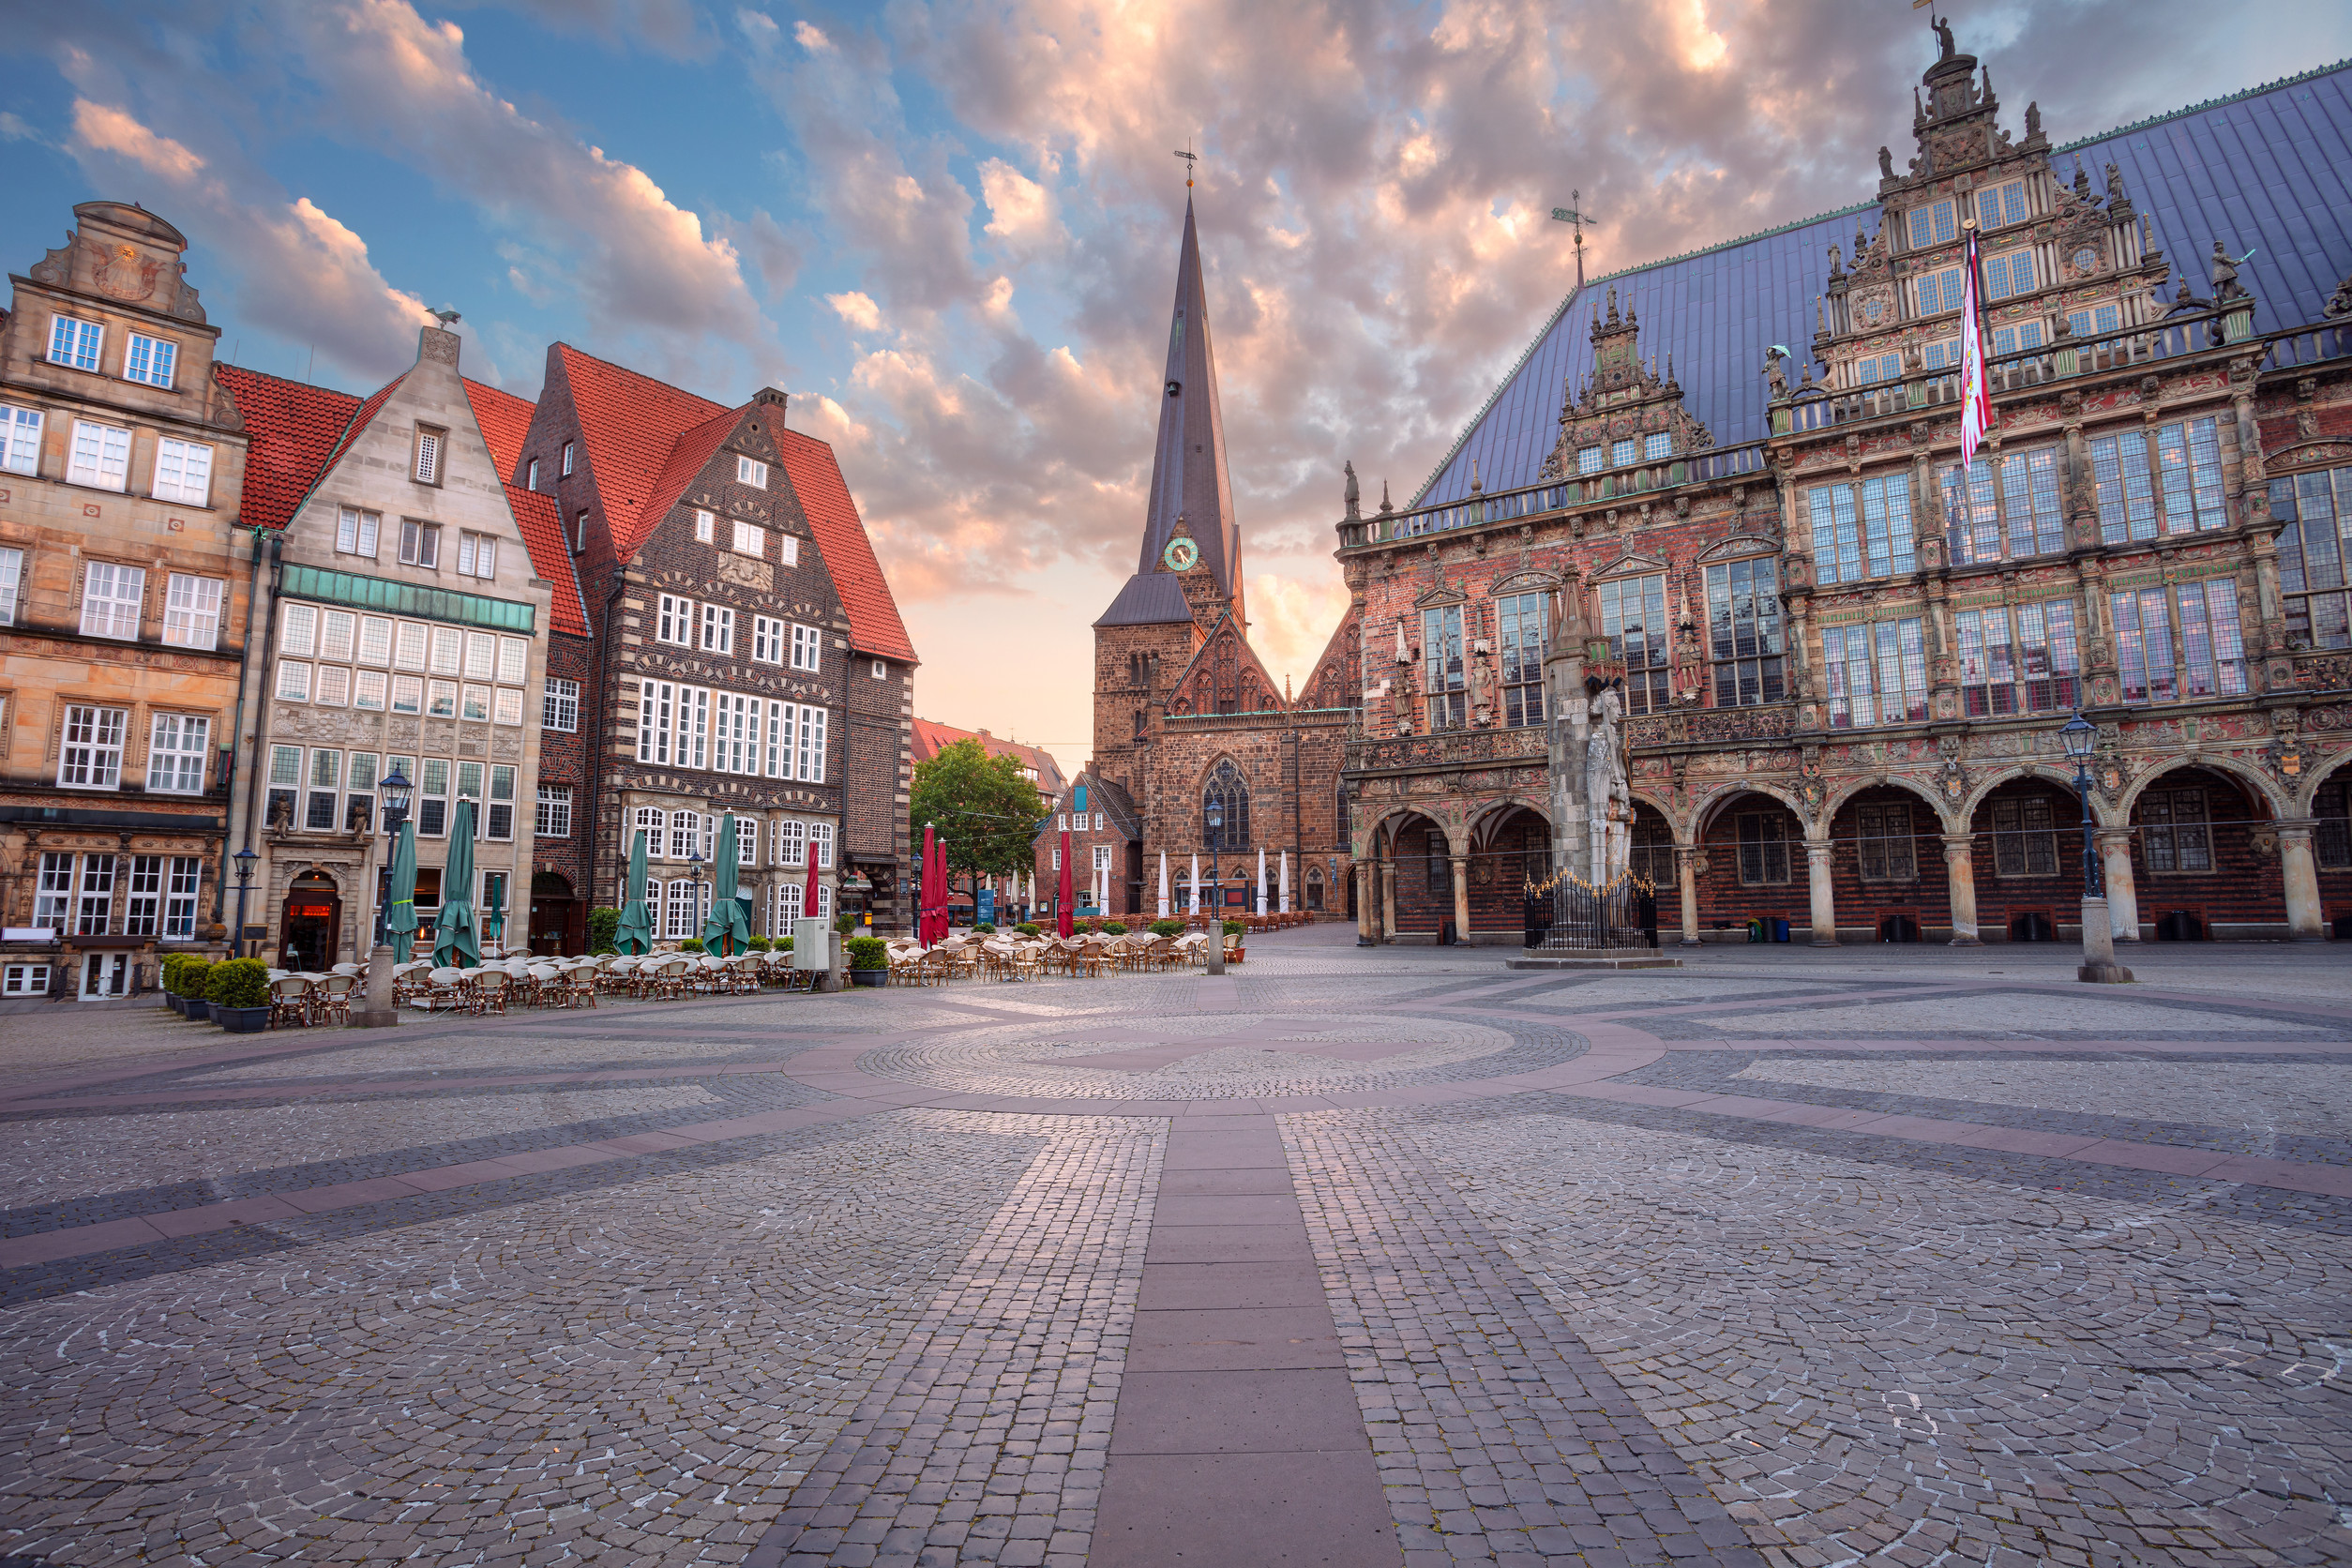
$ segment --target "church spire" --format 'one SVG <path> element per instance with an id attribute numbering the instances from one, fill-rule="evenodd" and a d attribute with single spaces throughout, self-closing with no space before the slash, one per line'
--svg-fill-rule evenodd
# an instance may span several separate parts
<path id="1" fill-rule="evenodd" d="M 1187 199 L 1159 408 L 1158 430 L 1138 571 L 1154 571 L 1180 516 L 1225 597 L 1239 600 L 1239 537 L 1235 524 L 1195 216 Z"/>

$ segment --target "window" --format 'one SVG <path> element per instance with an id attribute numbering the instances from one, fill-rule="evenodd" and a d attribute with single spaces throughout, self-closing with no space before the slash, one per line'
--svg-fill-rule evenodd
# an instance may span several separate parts
<path id="1" fill-rule="evenodd" d="M 2177 589 L 2181 628 L 2185 698 L 2245 695 L 2248 688 L 2245 657 L 2239 625 L 2237 586 L 2234 579 L 2223 578 L 2182 584 Z"/>
<path id="2" fill-rule="evenodd" d="M 1511 728 L 1545 723 L 1542 666 L 1546 638 L 1546 596 L 1540 592 L 1505 596 L 1497 600 L 1497 611 L 1503 705 L 1502 723 Z"/>
<path id="3" fill-rule="evenodd" d="M 2058 861 L 2053 805 L 2048 797 L 2023 799 L 1998 799 L 1991 804 L 1995 869 L 1998 876 L 2051 876 L 2057 874 Z"/>
<path id="4" fill-rule="evenodd" d="M 440 530 L 439 524 L 402 520 L 400 564 L 437 570 Z"/>
<path id="5" fill-rule="evenodd" d="M 1860 875 L 1864 882 L 1917 882 L 1917 874 L 1910 808 L 1907 801 L 1862 806 L 1856 809 Z"/>
<path id="6" fill-rule="evenodd" d="M 567 785 L 542 784 L 537 786 L 534 833 L 535 837 L 567 838 L 571 834 L 572 788 Z"/>
<path id="7" fill-rule="evenodd" d="M 44 964 L 10 964 L 0 970 L 0 995 L 12 996 L 45 995 L 49 993 L 51 966 Z"/>
<path id="8" fill-rule="evenodd" d="M 1976 197 L 1978 219 L 1982 228 L 1990 229 L 2023 221 L 2027 214 L 2025 182 L 2018 180 L 1978 191 Z"/>
<path id="9" fill-rule="evenodd" d="M 2277 539 L 2277 562 L 2289 644 L 2328 648 L 2352 647 L 2352 605 L 2347 605 L 2347 560 L 2352 558 L 2352 467 L 2272 480 L 2269 492 L 2271 516 L 2285 520 Z M 5 593 L 9 567 L 0 559 L 0 595 Z"/>
<path id="10" fill-rule="evenodd" d="M 2114 594 L 2111 598 L 2118 646 L 2118 656 L 2123 700 L 2127 701 L 2170 701 L 2179 698 L 2165 589 L 2156 587 Z"/>
<path id="11" fill-rule="evenodd" d="M 128 710 L 68 704 L 63 729 L 58 783 L 64 786 L 107 789 L 118 788 Z"/>
<path id="12" fill-rule="evenodd" d="M 713 766 L 716 771 L 735 773 L 757 773 L 759 761 L 760 719 L 756 701 L 740 694 L 721 692 L 715 694 Z"/>
<path id="13" fill-rule="evenodd" d="M 457 564 L 458 574 L 486 579 L 494 578 L 497 542 L 493 536 L 461 531 Z"/>
<path id="14" fill-rule="evenodd" d="M 560 468 L 562 476 L 569 476 L 574 471 L 574 443 L 566 442 L 562 445 Z"/>
<path id="15" fill-rule="evenodd" d="M 0 549 L 0 626 L 15 625 L 17 606 L 21 597 L 23 552 L 16 548 Z"/>
<path id="16" fill-rule="evenodd" d="M 494 764 L 489 770 L 489 796 L 486 837 L 494 840 L 511 840 L 514 835 L 517 770 L 513 765 Z"/>
<path id="17" fill-rule="evenodd" d="M 2314 850 L 2318 866 L 2331 870 L 2352 867 L 2352 786 L 2333 782 L 2322 788 L 2314 797 L 2314 815 L 2315 821 Z"/>
<path id="18" fill-rule="evenodd" d="M 397 626 L 393 661 L 394 669 L 421 672 L 428 668 L 428 628 L 419 623 L 400 622 Z"/>
<path id="19" fill-rule="evenodd" d="M 441 837 L 446 835 L 448 820 L 449 765 L 448 760 L 429 758 L 422 761 L 415 789 L 417 833 L 424 837 Z"/>
<path id="20" fill-rule="evenodd" d="M 1245 781 L 1231 759 L 1220 760 L 1205 782 L 1202 798 L 1203 846 L 1213 851 L 1242 851 L 1252 843 L 1249 820 L 1250 793 Z"/>
<path id="21" fill-rule="evenodd" d="M 62 931 L 66 928 L 70 911 L 75 856 L 68 852 L 44 852 L 41 856 L 35 908 L 35 927 Z"/>
<path id="22" fill-rule="evenodd" d="M 776 824 L 772 840 L 776 866 L 784 867 L 806 867 L 807 827 L 800 822 L 787 820 Z"/>
<path id="23" fill-rule="evenodd" d="M 1918 315 L 1924 317 L 1960 309 L 1964 301 L 1961 267 L 1951 267 L 1922 276 L 1917 281 Z"/>
<path id="24" fill-rule="evenodd" d="M 2024 713 L 2071 710 L 2081 702 L 2080 670 L 2074 601 L 2056 599 L 2038 603 L 1961 611 L 1953 617 L 1965 715 L 1972 718 Z"/>
<path id="25" fill-rule="evenodd" d="M 776 618 L 754 615 L 754 634 L 751 656 L 757 661 L 776 664 L 783 663 L 784 622 Z"/>
<path id="26" fill-rule="evenodd" d="M 419 483 L 437 486 L 441 481 L 444 445 L 446 432 L 419 424 L 416 428 L 413 477 Z"/>
<path id="27" fill-rule="evenodd" d="M 165 644 L 208 650 L 216 647 L 225 583 L 217 580 L 174 573 L 167 579 L 167 598 L 162 635 Z"/>
<path id="28" fill-rule="evenodd" d="M 701 930 L 701 891 L 705 885 L 691 880 L 679 879 L 668 882 L 664 931 L 665 939 L 677 940 L 699 935 Z"/>
<path id="29" fill-rule="evenodd" d="M 67 476 L 71 483 L 119 491 L 126 490 L 130 435 L 129 430 L 75 420 Z"/>
<path id="30" fill-rule="evenodd" d="M 639 761 L 667 764 L 671 761 L 671 745 L 677 687 L 672 683 L 647 680 L 641 684 L 639 701 L 639 741 L 637 758 Z"/>
<path id="31" fill-rule="evenodd" d="M 146 788 L 152 792 L 201 794 L 204 787 L 208 749 L 209 721 L 206 717 L 160 713 L 152 716 Z"/>
<path id="32" fill-rule="evenodd" d="M 1670 702 L 1666 621 L 1664 609 L 1665 575 L 1654 575 L 1608 580 L 1596 584 L 1602 632 L 1609 640 L 1612 653 L 1625 663 L 1625 704 L 1630 714 L 1663 712 Z"/>
<path id="33" fill-rule="evenodd" d="M 2156 537 L 2160 502 L 2165 534 L 2176 534 L 2226 526 L 2216 420 L 2210 416 L 2157 427 L 2153 447 L 2144 431 L 2126 431 L 2089 442 L 2103 541 L 2111 545 Z"/>
<path id="34" fill-rule="evenodd" d="M 687 861 L 704 853 L 703 846 L 704 840 L 701 814 L 691 809 L 671 812 L 668 859 L 675 861 Z"/>
<path id="35" fill-rule="evenodd" d="M 1956 228 L 1953 203 L 1944 199 L 1915 209 L 1909 215 L 1910 247 L 1915 249 L 1950 242 L 1955 237 Z"/>
<path id="36" fill-rule="evenodd" d="M 805 704 L 800 709 L 797 778 L 803 781 L 823 783 L 826 778 L 826 743 L 827 710 L 812 704 Z"/>
<path id="37" fill-rule="evenodd" d="M 587 548 L 590 519 L 590 513 L 584 509 L 577 513 L 571 542 L 572 552 L 576 554 L 583 553 Z"/>
<path id="38" fill-rule="evenodd" d="M 349 611 L 327 610 L 320 616 L 317 650 L 319 657 L 345 662 L 353 657 L 357 619 Z"/>
<path id="39" fill-rule="evenodd" d="M 62 315 L 53 316 L 48 356 L 51 362 L 90 371 L 98 371 L 104 329 L 99 324 Z"/>
<path id="40" fill-rule="evenodd" d="M 2071 312 L 2068 318 L 2071 333 L 2079 338 L 2088 338 L 2114 333 L 2120 329 L 2118 306 L 2110 304 L 2096 307 L 2088 310 Z"/>
<path id="41" fill-rule="evenodd" d="M 888 668 L 885 660 L 876 659 L 871 662 L 871 678 L 878 680 L 888 679 Z"/>
<path id="42" fill-rule="evenodd" d="M 2150 789 L 2141 799 L 2136 812 L 2141 825 L 2143 853 L 2152 872 L 2207 872 L 2213 869 L 2207 794 L 2201 787 Z"/>
<path id="43" fill-rule="evenodd" d="M 1926 344 L 1922 351 L 1922 369 L 1931 371 L 1948 369 L 1957 369 L 1961 362 L 1961 354 L 1958 339 L 1944 342 Z"/>
<path id="44" fill-rule="evenodd" d="M 376 558 L 380 520 L 379 514 L 341 507 L 339 512 L 336 549 L 338 552 Z"/>
<path id="45" fill-rule="evenodd" d="M 85 635 L 134 641 L 139 635 L 144 575 L 143 568 L 93 561 L 85 568 L 81 630 Z"/>
<path id="46" fill-rule="evenodd" d="M 490 716 L 490 687 L 467 682 L 461 687 L 460 716 L 468 721 L 487 722 Z"/>
<path id="47" fill-rule="evenodd" d="M 194 939 L 198 899 L 201 889 L 203 863 L 201 857 L 176 856 L 170 859 L 161 936 L 166 940 L 188 941 Z"/>
<path id="48" fill-rule="evenodd" d="M 1656 461 L 1665 460 L 1671 455 L 1672 442 L 1670 432 L 1653 432 L 1644 435 L 1642 456 L 1645 461 Z"/>
<path id="49" fill-rule="evenodd" d="M 374 792 L 378 782 L 378 754 L 354 751 L 349 755 L 345 776 L 346 796 L 342 825 L 345 832 L 369 832 L 373 826 Z"/>
<path id="50" fill-rule="evenodd" d="M 274 826 L 282 820 L 290 823 L 296 792 L 302 781 L 303 752 L 299 746 L 276 746 L 272 747 L 264 817 L 266 822 Z"/>
<path id="51" fill-rule="evenodd" d="M 362 670 L 355 673 L 353 695 L 353 706 L 359 709 L 381 712 L 386 710 L 387 677 L 384 671 Z"/>
<path id="52" fill-rule="evenodd" d="M 1840 729 L 1925 720 L 1927 710 L 1922 621 L 1916 618 L 1880 624 L 1824 627 L 1822 631 L 1830 728 Z"/>
<path id="53" fill-rule="evenodd" d="M 578 726 L 580 686 L 576 681 L 551 677 L 543 682 L 542 728 L 551 731 L 576 732 Z"/>
<path id="54" fill-rule="evenodd" d="M 534 458 L 528 460 L 526 471 L 526 489 L 535 491 L 538 490 L 539 460 Z"/>
<path id="55" fill-rule="evenodd" d="M 293 702 L 306 702 L 310 700 L 312 666 L 307 662 L 286 661 L 279 664 L 275 691 L 276 700 Z"/>
<path id="56" fill-rule="evenodd" d="M 397 714 L 417 715 L 421 713 L 424 686 L 424 682 L 416 676 L 400 675 L 392 677 L 390 711 Z"/>
<path id="57" fill-rule="evenodd" d="M 733 540 L 732 548 L 736 552 L 761 557 L 765 554 L 765 530 L 760 526 L 741 520 L 735 520 L 732 525 Z"/>
<path id="58" fill-rule="evenodd" d="M 1993 457 L 1980 454 L 1969 466 L 1965 482 L 1956 464 L 1943 470 L 1942 481 L 1952 559 L 1958 565 L 1979 564 L 2058 552 L 2066 548 L 2058 476 L 2062 462 L 2062 449 L 2054 445 Z"/>
<path id="59" fill-rule="evenodd" d="M 765 490 L 768 482 L 768 464 L 746 457 L 737 456 L 737 478 L 740 483 Z"/>
<path id="60" fill-rule="evenodd" d="M 458 682 L 436 679 L 427 682 L 427 716 L 456 718 L 458 711 Z"/>
<path id="61" fill-rule="evenodd" d="M 792 629 L 791 669 L 813 672 L 821 669 L 821 638 L 817 628 L 794 624 Z"/>
<path id="62" fill-rule="evenodd" d="M 1432 607 L 1424 611 L 1424 684 L 1430 731 L 1462 730 L 1468 722 L 1465 662 L 1461 606 Z"/>
<path id="63" fill-rule="evenodd" d="M 119 862 L 114 854 L 86 853 L 82 858 L 82 878 L 74 927 L 76 934 L 101 935 L 109 933 Z"/>
<path id="64" fill-rule="evenodd" d="M 1609 451 L 1609 463 L 1611 467 L 1624 466 L 1636 460 L 1638 443 L 1630 439 L 1612 442 Z"/>
<path id="65" fill-rule="evenodd" d="M 1858 386 L 1870 384 L 1882 381 L 1898 381 L 1903 373 L 1900 354 L 1891 353 L 1879 355 L 1867 355 L 1857 359 L 1854 364 L 1853 384 Z"/>
<path id="66" fill-rule="evenodd" d="M 1791 882 L 1787 830 L 1789 820 L 1783 811 L 1741 814 L 1737 819 L 1739 880 L 1742 885 L 1765 885 Z"/>
<path id="67" fill-rule="evenodd" d="M 758 848 L 760 834 L 760 823 L 758 819 L 739 816 L 735 819 L 737 833 L 737 861 L 739 866 L 755 867 L 759 864 Z"/>
<path id="68" fill-rule="evenodd" d="M 1109 870 L 1111 867 L 1111 846 L 1105 844 L 1092 846 L 1092 869 L 1097 873 Z"/>
<path id="69" fill-rule="evenodd" d="M 724 654 L 731 654 L 734 621 L 734 612 L 731 609 L 707 604 L 702 607 L 701 645 L 703 651 Z"/>
<path id="70" fill-rule="evenodd" d="M 1867 479 L 1858 486 L 1844 484 L 1812 487 L 1807 493 L 1817 580 L 1824 585 L 1911 571 L 1916 567 L 1907 475 L 1897 475 Z"/>
<path id="71" fill-rule="evenodd" d="M 715 515 L 707 509 L 696 508 L 693 512 L 695 536 L 698 542 L 709 543 L 715 540 Z"/>
<path id="72" fill-rule="evenodd" d="M 208 505 L 210 468 L 214 449 L 207 445 L 165 438 L 158 440 L 152 492 L 157 499 L 201 506 Z"/>
<path id="73" fill-rule="evenodd" d="M 1714 701 L 1717 707 L 1756 705 L 1779 701 L 1784 697 L 1781 612 L 1772 558 L 1759 557 L 1706 568 Z"/>
<path id="74" fill-rule="evenodd" d="M 463 632 L 462 674 L 470 680 L 487 681 L 493 678 L 497 666 L 497 639 L 488 632 Z"/>
<path id="75" fill-rule="evenodd" d="M 1599 474 L 1606 465 L 1604 449 L 1599 444 L 1579 448 L 1576 455 L 1576 466 L 1578 475 Z"/>
<path id="76" fill-rule="evenodd" d="M 666 594 L 659 596 L 656 627 L 656 641 L 680 645 L 690 645 L 693 635 L 694 607 L 690 600 Z"/>
<path id="77" fill-rule="evenodd" d="M 680 687 L 676 714 L 677 726 L 673 747 L 673 758 L 676 766 L 701 769 L 710 766 L 708 748 L 711 692 L 701 688 Z"/>
<path id="78" fill-rule="evenodd" d="M 319 748 L 310 752 L 304 825 L 307 831 L 330 832 L 336 828 L 338 798 L 341 776 L 342 754 L 338 750 Z"/>
<path id="79" fill-rule="evenodd" d="M 808 824 L 808 843 L 810 852 L 815 855 L 818 869 L 830 869 L 834 863 L 834 845 L 835 826 L 829 822 L 815 822 Z"/>
<path id="80" fill-rule="evenodd" d="M 500 725 L 520 726 L 523 723 L 524 694 L 521 690 L 511 687 L 498 687 L 493 690 L 492 721 Z"/>
<path id="81" fill-rule="evenodd" d="M 795 704 L 771 701 L 767 706 L 766 728 L 761 772 L 768 776 L 790 778 L 793 772 L 797 711 Z"/>
<path id="82" fill-rule="evenodd" d="M 27 474 L 37 474 L 43 416 L 39 411 L 0 404 L 0 469 Z"/>
<path id="83" fill-rule="evenodd" d="M 1989 301 L 2031 293 L 2035 286 L 2032 255 L 2029 249 L 1982 258 L 1984 280 L 1984 297 Z"/>
<path id="84" fill-rule="evenodd" d="M 2040 322 L 2026 322 L 2014 325 L 1997 328 L 1992 337 L 1993 352 L 1996 356 L 2005 356 L 2015 353 L 2041 349 L 2044 344 L 2044 331 Z"/>
<path id="85" fill-rule="evenodd" d="M 430 669 L 433 674 L 453 676 L 460 673 L 465 666 L 465 646 L 464 634 L 457 628 L 438 626 L 431 628 L 431 648 Z"/>
<path id="86" fill-rule="evenodd" d="M 319 705 L 339 707 L 348 705 L 351 671 L 347 667 L 322 664 L 316 668 L 316 682 L 311 700 Z"/>
<path id="87" fill-rule="evenodd" d="M 799 541 L 795 536 L 786 534 L 779 536 L 779 553 L 781 564 L 787 566 L 797 566 Z"/>

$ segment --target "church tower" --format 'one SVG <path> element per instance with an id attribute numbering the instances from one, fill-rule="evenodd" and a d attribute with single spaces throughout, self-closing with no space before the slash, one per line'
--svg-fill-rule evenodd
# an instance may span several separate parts
<path id="1" fill-rule="evenodd" d="M 1097 769 L 1110 779 L 1139 786 L 1137 756 L 1155 714 L 1205 640 L 1229 615 L 1244 630 L 1239 531 L 1234 516 L 1195 216 L 1187 200 L 1159 405 L 1158 428 L 1138 567 L 1094 626 L 1096 662 L 1093 756 Z"/>

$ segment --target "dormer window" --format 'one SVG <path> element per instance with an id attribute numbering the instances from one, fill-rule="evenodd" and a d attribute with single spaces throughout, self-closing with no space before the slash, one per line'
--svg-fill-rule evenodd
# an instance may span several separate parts
<path id="1" fill-rule="evenodd" d="M 1866 385 L 1882 381 L 1895 381 L 1901 378 L 1901 362 L 1899 354 L 1891 353 L 1879 355 L 1865 355 L 1856 360 L 1854 367 L 1854 384 Z"/>
<path id="2" fill-rule="evenodd" d="M 740 483 L 764 490 L 768 482 L 768 466 L 765 462 L 738 455 L 737 465 L 737 478 Z"/>
<path id="3" fill-rule="evenodd" d="M 1639 444 L 1632 438 L 1614 442 L 1610 446 L 1609 466 L 1616 467 L 1631 464 L 1637 460 Z"/>
<path id="4" fill-rule="evenodd" d="M 1600 472 L 1605 465 L 1605 454 L 1604 449 L 1599 444 L 1579 448 L 1576 457 L 1578 475 L 1589 475 Z"/>
<path id="5" fill-rule="evenodd" d="M 1913 250 L 1952 242 L 1956 234 L 1954 204 L 1948 198 L 1913 210 L 1909 216 L 1910 247 Z"/>
<path id="6" fill-rule="evenodd" d="M 2023 221 L 2027 214 L 2025 181 L 2017 180 L 1977 192 L 1976 203 L 1980 227 L 1987 230 Z"/>
<path id="7" fill-rule="evenodd" d="M 1671 454 L 1672 441 L 1668 432 L 1651 432 L 1644 437 L 1642 457 L 1644 461 L 1658 461 L 1666 459 Z"/>

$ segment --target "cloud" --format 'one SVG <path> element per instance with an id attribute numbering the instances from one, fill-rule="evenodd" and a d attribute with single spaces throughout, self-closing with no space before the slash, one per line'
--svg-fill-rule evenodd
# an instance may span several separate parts
<path id="1" fill-rule="evenodd" d="M 794 39 L 806 50 L 812 54 L 836 53 L 835 47 L 825 33 L 812 23 L 802 20 L 794 24 Z"/>
<path id="2" fill-rule="evenodd" d="M 879 330 L 882 324 L 881 309 L 870 297 L 863 293 L 851 292 L 825 295 L 825 300 L 843 320 L 860 330 L 870 332 Z"/>
<path id="3" fill-rule="evenodd" d="M 1018 246 L 1031 247 L 1059 237 L 1051 194 L 1047 188 L 1001 158 L 988 158 L 979 165 L 983 197 L 991 214 L 986 234 Z"/>
<path id="4" fill-rule="evenodd" d="M 204 159 L 180 143 L 155 133 L 121 110 L 78 98 L 73 109 L 73 136 L 83 147 L 117 156 L 158 176 L 175 182 L 190 180 L 206 166 Z"/>

